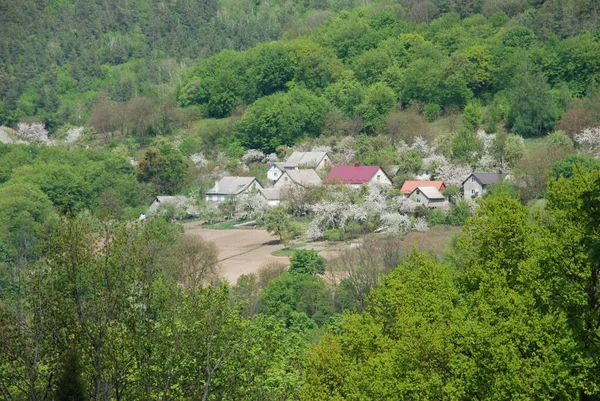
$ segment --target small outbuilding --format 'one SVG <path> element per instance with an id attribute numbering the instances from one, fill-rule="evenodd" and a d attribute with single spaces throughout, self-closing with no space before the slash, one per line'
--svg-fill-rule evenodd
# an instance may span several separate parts
<path id="1" fill-rule="evenodd" d="M 229 197 L 237 197 L 244 194 L 248 194 L 264 188 L 262 186 L 255 177 L 245 177 L 227 176 L 216 182 L 214 187 L 209 190 L 205 193 L 206 201 L 219 203 L 224 202 Z"/>
<path id="2" fill-rule="evenodd" d="M 418 204 L 430 208 L 444 208 L 447 206 L 447 202 L 445 198 L 441 192 L 437 188 L 424 186 L 424 187 L 419 186 L 410 193 L 408 197 L 414 201 Z"/>

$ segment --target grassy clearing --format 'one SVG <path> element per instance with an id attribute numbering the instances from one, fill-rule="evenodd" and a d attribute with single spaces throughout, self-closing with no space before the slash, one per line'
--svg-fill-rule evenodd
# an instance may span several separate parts
<path id="1" fill-rule="evenodd" d="M 537 152 L 546 147 L 546 137 L 540 137 L 536 138 L 528 138 L 524 139 L 526 152 L 529 155 Z"/>
<path id="2" fill-rule="evenodd" d="M 295 244 L 273 252 L 272 255 L 275 256 L 284 256 L 289 257 L 293 256 L 296 252 L 305 246 L 305 243 L 298 243 L 300 244 Z"/>
<path id="3" fill-rule="evenodd" d="M 235 229 L 239 229 L 239 227 L 235 227 L 236 225 L 246 223 L 250 221 L 251 220 L 230 220 L 222 222 L 221 222 L 214 224 L 211 225 L 207 224 L 202 227 L 206 228 L 220 230 Z"/>

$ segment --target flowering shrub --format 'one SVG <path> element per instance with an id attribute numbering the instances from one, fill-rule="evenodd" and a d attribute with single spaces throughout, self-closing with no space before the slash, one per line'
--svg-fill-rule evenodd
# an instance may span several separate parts
<path id="1" fill-rule="evenodd" d="M 18 136 L 25 141 L 32 143 L 40 143 L 44 144 L 48 146 L 52 146 L 55 144 L 49 138 L 49 132 L 45 128 L 43 124 L 37 123 L 30 124 L 22 123 L 18 123 Z"/>
<path id="2" fill-rule="evenodd" d="M 411 219 L 407 215 L 398 213 L 386 213 L 381 216 L 381 219 L 383 226 L 387 232 L 397 234 L 405 233 L 411 230 L 412 226 Z"/>
<path id="3" fill-rule="evenodd" d="M 590 128 L 585 129 L 578 134 L 574 135 L 574 141 L 581 146 L 587 147 L 595 156 L 596 158 L 600 158 L 600 127 Z"/>
<path id="4" fill-rule="evenodd" d="M 472 173 L 471 168 L 467 165 L 458 165 L 449 163 L 445 165 L 438 168 L 435 173 L 437 179 L 445 182 L 446 186 L 458 185 L 462 185 L 462 182 Z"/>
<path id="5" fill-rule="evenodd" d="M 195 166 L 199 167 L 203 167 L 207 165 L 209 163 L 208 162 L 203 153 L 197 153 L 189 156 L 189 158 Z"/>
<path id="6" fill-rule="evenodd" d="M 254 149 L 249 149 L 242 157 L 242 163 L 247 166 L 254 163 L 262 163 L 265 159 L 265 155 L 262 151 Z"/>

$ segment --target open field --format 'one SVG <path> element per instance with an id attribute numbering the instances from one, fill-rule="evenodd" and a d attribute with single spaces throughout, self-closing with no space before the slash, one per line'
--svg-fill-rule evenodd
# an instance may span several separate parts
<path id="1" fill-rule="evenodd" d="M 264 262 L 270 260 L 277 260 L 287 264 L 293 251 L 289 252 L 281 252 L 282 256 L 274 256 L 273 252 L 279 251 L 285 247 L 277 239 L 264 230 L 250 229 L 236 229 L 220 230 L 204 228 L 197 221 L 184 224 L 186 232 L 201 236 L 207 240 L 215 242 L 219 250 L 219 257 L 221 268 L 221 275 L 231 283 L 235 283 L 240 275 L 245 274 L 256 273 Z M 411 232 L 405 235 L 397 237 L 395 241 L 402 255 L 411 250 L 414 244 L 423 252 L 433 251 L 440 259 L 450 249 L 452 238 L 460 233 L 460 227 L 436 226 L 425 232 Z M 332 243 L 322 241 L 296 245 L 292 249 L 313 249 L 329 260 L 333 260 L 339 257 L 340 253 L 352 249 L 351 244 L 360 242 L 359 238 L 352 241 Z"/>
<path id="2" fill-rule="evenodd" d="M 272 236 L 264 230 L 248 229 L 237 229 L 219 230 L 202 228 L 199 222 L 184 223 L 186 232 L 195 235 L 201 236 L 206 240 L 215 242 L 219 250 L 219 257 L 221 268 L 221 275 L 234 285 L 241 274 L 256 273 L 260 267 L 265 261 L 272 260 L 281 261 L 288 264 L 288 257 L 277 257 L 272 255 L 273 252 L 283 248 L 276 237 Z"/>

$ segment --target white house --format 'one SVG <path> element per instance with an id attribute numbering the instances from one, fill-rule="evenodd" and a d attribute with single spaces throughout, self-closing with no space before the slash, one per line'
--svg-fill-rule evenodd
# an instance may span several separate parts
<path id="1" fill-rule="evenodd" d="M 312 169 L 318 171 L 332 166 L 330 159 L 326 152 L 304 152 L 294 151 L 290 156 L 283 164 L 284 170 Z"/>
<path id="2" fill-rule="evenodd" d="M 277 181 L 285 170 L 284 163 L 274 162 L 269 166 L 269 168 L 267 171 L 267 178 L 273 182 Z"/>
<path id="3" fill-rule="evenodd" d="M 462 184 L 465 199 L 474 198 L 479 196 L 483 196 L 486 191 L 490 185 L 496 184 L 505 178 L 506 174 L 492 173 L 472 173 Z"/>
<path id="4" fill-rule="evenodd" d="M 442 194 L 437 188 L 429 186 L 419 186 L 412 191 L 408 197 L 414 201 L 418 204 L 430 208 L 444 208 L 448 206 L 448 203 L 445 198 Z"/>
<path id="5" fill-rule="evenodd" d="M 229 197 L 236 197 L 243 194 L 248 194 L 263 188 L 261 184 L 257 181 L 255 177 L 237 177 L 227 176 L 229 177 L 224 177 L 216 183 L 214 187 L 209 190 L 205 193 L 206 201 L 215 202 L 224 202 Z"/>
<path id="6" fill-rule="evenodd" d="M 274 187 L 280 189 L 293 186 L 300 187 L 310 187 L 319 186 L 323 184 L 320 178 L 314 170 L 308 169 L 310 170 L 287 170 L 283 172 L 279 179 L 275 182 Z"/>

